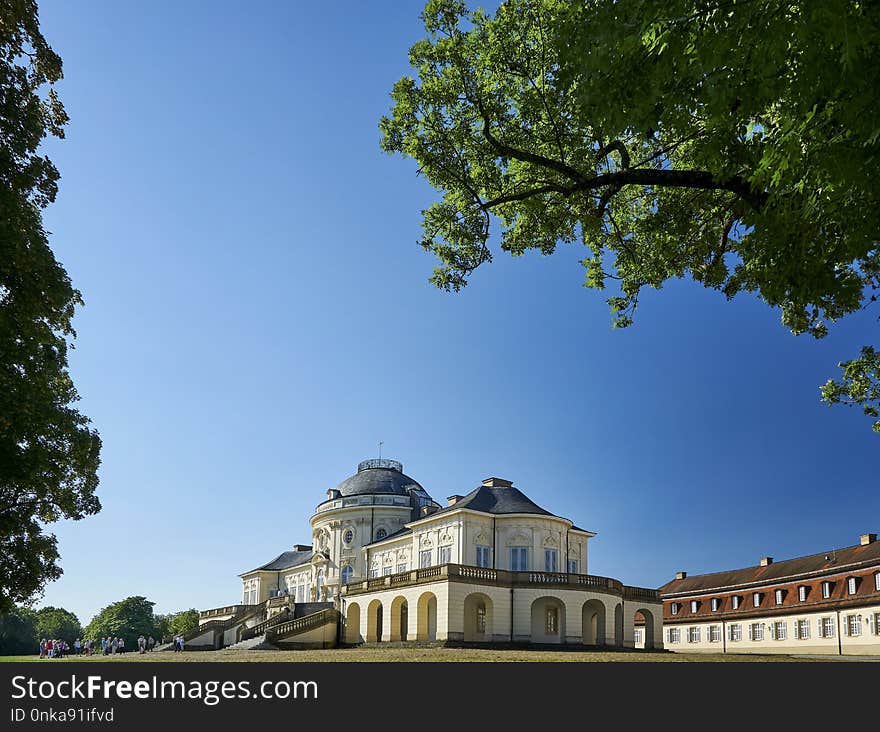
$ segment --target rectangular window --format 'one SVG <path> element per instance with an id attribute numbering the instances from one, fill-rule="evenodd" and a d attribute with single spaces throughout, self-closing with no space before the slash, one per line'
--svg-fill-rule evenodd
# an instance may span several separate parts
<path id="1" fill-rule="evenodd" d="M 826 638 L 833 638 L 835 634 L 834 617 L 826 617 L 820 619 L 821 637 Z"/>
<path id="2" fill-rule="evenodd" d="M 857 578 L 853 577 L 849 577 L 847 581 L 847 588 L 848 594 L 855 594 L 857 587 Z"/>
<path id="3" fill-rule="evenodd" d="M 782 604 L 784 599 L 784 591 L 778 588 L 775 592 L 775 603 L 778 605 Z"/>
<path id="4" fill-rule="evenodd" d="M 874 634 L 880 636 L 880 612 L 874 614 L 873 618 L 874 628 Z"/>
<path id="5" fill-rule="evenodd" d="M 409 566 L 405 563 L 402 563 L 397 565 L 397 573 L 403 573 L 407 571 L 407 566 Z"/>
<path id="6" fill-rule="evenodd" d="M 439 547 L 439 564 L 447 564 L 451 562 L 451 546 L 449 545 Z"/>
<path id="7" fill-rule="evenodd" d="M 761 593 L 753 593 L 753 606 L 755 607 L 759 607 L 761 603 Z"/>
<path id="8" fill-rule="evenodd" d="M 690 612 L 692 613 L 696 613 L 698 609 L 699 605 L 698 601 L 694 600 L 693 599 L 690 603 Z"/>
<path id="9" fill-rule="evenodd" d="M 557 551 L 554 549 L 544 549 L 545 559 L 545 572 L 558 572 L 557 557 Z"/>
<path id="10" fill-rule="evenodd" d="M 750 640 L 757 641 L 763 641 L 764 637 L 764 628 L 763 624 L 759 623 L 753 623 L 749 625 L 750 629 Z"/>
<path id="11" fill-rule="evenodd" d="M 721 642 L 721 626 L 714 625 L 709 627 L 709 638 L 710 642 Z"/>
<path id="12" fill-rule="evenodd" d="M 392 574 L 392 566 L 390 565 L 384 565 L 382 575 L 384 576 L 388 576 Z"/>
<path id="13" fill-rule="evenodd" d="M 550 635 L 555 635 L 558 631 L 558 608 L 554 607 L 550 607 L 546 609 L 545 616 L 545 634 Z"/>
<path id="14" fill-rule="evenodd" d="M 480 603 L 477 607 L 476 614 L 476 632 L 483 635 L 486 631 L 486 609 L 484 604 Z"/>
<path id="15" fill-rule="evenodd" d="M 419 568 L 425 568 L 432 566 L 432 551 L 429 549 L 420 551 L 419 558 Z"/>
<path id="16" fill-rule="evenodd" d="M 642 642 L 642 630 L 638 629 L 634 629 L 634 641 L 635 645 L 640 645 Z"/>
<path id="17" fill-rule="evenodd" d="M 849 636 L 859 636 L 861 633 L 861 625 L 860 616 L 856 615 L 848 615 L 847 618 L 847 627 Z"/>
<path id="18" fill-rule="evenodd" d="M 719 598 L 712 598 L 711 603 L 711 608 L 713 612 L 717 612 L 718 611 L 720 606 L 720 602 Z"/>
<path id="19" fill-rule="evenodd" d="M 732 606 L 734 610 L 740 609 L 739 608 L 742 600 L 741 596 L 733 596 L 732 599 Z"/>
<path id="20" fill-rule="evenodd" d="M 575 560 L 569 559 L 568 562 L 568 574 L 578 574 L 578 560 L 574 559 Z"/>
<path id="21" fill-rule="evenodd" d="M 796 638 L 801 639 L 808 639 L 810 636 L 810 625 L 808 620 L 798 620 L 796 624 Z"/>
<path id="22" fill-rule="evenodd" d="M 800 586 L 798 589 L 798 597 L 800 602 L 805 602 L 807 595 L 807 586 Z"/>
<path id="23" fill-rule="evenodd" d="M 876 572 L 874 576 L 875 584 L 875 590 L 880 591 L 880 572 Z"/>
<path id="24" fill-rule="evenodd" d="M 510 565 L 511 571 L 528 571 L 528 547 L 510 547 Z"/>
<path id="25" fill-rule="evenodd" d="M 699 643 L 701 639 L 701 629 L 698 627 L 689 627 L 688 630 L 688 643 Z"/>
<path id="26" fill-rule="evenodd" d="M 490 567 L 490 547 L 479 545 L 476 548 L 476 566 L 486 568 Z"/>
<path id="27" fill-rule="evenodd" d="M 680 603 L 673 602 L 670 606 L 670 610 L 672 615 L 677 615 L 679 611 L 680 607 Z"/>
<path id="28" fill-rule="evenodd" d="M 822 597 L 825 599 L 829 599 L 831 595 L 831 587 L 833 583 L 826 581 L 822 583 Z"/>
<path id="29" fill-rule="evenodd" d="M 379 573 L 378 569 L 371 569 L 369 573 L 369 577 L 372 578 L 377 578 Z"/>
<path id="30" fill-rule="evenodd" d="M 732 642 L 736 642 L 741 641 L 742 635 L 742 630 L 741 625 L 737 623 L 729 626 L 729 638 Z"/>
<path id="31" fill-rule="evenodd" d="M 787 632 L 787 623 L 783 621 L 776 621 L 773 625 L 773 638 L 776 640 L 786 640 Z"/>
<path id="32" fill-rule="evenodd" d="M 668 632 L 668 643 L 680 643 L 680 628 L 671 628 Z"/>

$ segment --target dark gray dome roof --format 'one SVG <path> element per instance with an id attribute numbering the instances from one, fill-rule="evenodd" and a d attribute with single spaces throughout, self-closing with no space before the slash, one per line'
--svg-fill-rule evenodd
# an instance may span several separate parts
<path id="1" fill-rule="evenodd" d="M 402 472 L 403 468 L 401 463 L 391 460 L 368 460 L 361 463 L 358 467 L 358 472 L 340 483 L 336 488 L 342 496 L 381 494 L 409 495 L 409 490 L 416 488 L 425 491 L 417 482 Z"/>

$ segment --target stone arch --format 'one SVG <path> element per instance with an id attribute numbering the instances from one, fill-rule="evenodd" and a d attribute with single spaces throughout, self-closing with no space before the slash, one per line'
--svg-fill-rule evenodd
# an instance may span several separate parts
<path id="1" fill-rule="evenodd" d="M 463 624 L 464 632 L 463 641 L 478 642 L 488 642 L 492 640 L 494 619 L 493 603 L 490 597 L 483 593 L 478 592 L 467 595 L 464 601 L 464 620 Z"/>
<path id="2" fill-rule="evenodd" d="M 417 604 L 417 640 L 422 641 L 431 641 L 436 640 L 437 624 L 437 599 L 433 592 L 425 592 L 419 598 Z"/>
<path id="3" fill-rule="evenodd" d="M 636 628 L 642 627 L 644 635 L 641 643 L 635 647 L 642 647 L 647 650 L 655 648 L 654 617 L 652 612 L 644 608 L 638 608 L 634 614 L 633 619 L 633 623 Z M 641 619 L 645 625 L 638 625 L 637 621 Z"/>
<path id="4" fill-rule="evenodd" d="M 605 645 L 606 641 L 606 607 L 599 599 L 592 599 L 585 602 L 582 609 L 582 616 L 583 642 L 586 645 L 597 646 Z"/>
<path id="5" fill-rule="evenodd" d="M 614 618 L 614 646 L 623 646 L 623 632 L 624 624 L 622 604 L 618 603 L 615 607 Z"/>
<path id="6" fill-rule="evenodd" d="M 565 642 L 565 603 L 558 598 L 550 596 L 546 596 L 535 599 L 531 606 L 531 642 L 552 644 Z"/>
<path id="7" fill-rule="evenodd" d="M 367 642 L 379 642 L 382 640 L 383 628 L 383 607 L 381 602 L 377 599 L 369 603 L 367 610 Z"/>
<path id="8" fill-rule="evenodd" d="M 359 603 L 349 603 L 346 612 L 345 643 L 359 643 L 363 641 L 360 631 L 361 609 Z"/>
<path id="9" fill-rule="evenodd" d="M 390 611 L 390 619 L 389 628 L 391 641 L 407 641 L 408 614 L 408 604 L 406 598 L 402 596 L 397 596 L 392 601 Z"/>

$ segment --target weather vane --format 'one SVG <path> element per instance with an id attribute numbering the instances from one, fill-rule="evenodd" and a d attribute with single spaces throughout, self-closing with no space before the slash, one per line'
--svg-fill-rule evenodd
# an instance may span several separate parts
<path id="1" fill-rule="evenodd" d="M 383 446 L 384 442 L 383 441 L 379 441 L 378 446 L 378 456 L 381 461 L 382 444 Z"/>

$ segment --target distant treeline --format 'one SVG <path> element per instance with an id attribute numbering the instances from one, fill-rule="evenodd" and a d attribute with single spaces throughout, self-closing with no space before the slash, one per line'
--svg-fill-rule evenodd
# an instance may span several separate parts
<path id="1" fill-rule="evenodd" d="M 141 634 L 145 637 L 153 636 L 158 641 L 179 634 L 185 634 L 198 627 L 198 610 L 191 609 L 165 615 L 153 613 L 154 603 L 141 596 L 133 596 L 104 607 L 84 628 L 75 614 L 63 608 L 47 607 L 36 610 L 24 607 L 17 607 L 11 612 L 0 616 L 0 655 L 35 654 L 39 652 L 39 643 L 41 639 L 65 640 L 72 646 L 76 639 L 92 638 L 97 641 L 107 637 L 123 638 L 127 648 L 137 648 L 137 639 Z"/>

